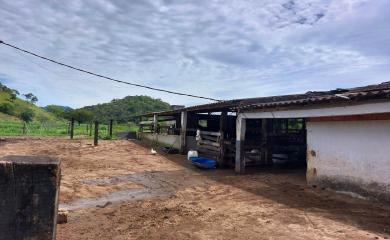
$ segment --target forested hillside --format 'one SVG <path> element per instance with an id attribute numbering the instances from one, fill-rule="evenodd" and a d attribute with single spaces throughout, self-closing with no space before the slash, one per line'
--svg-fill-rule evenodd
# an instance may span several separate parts
<path id="1" fill-rule="evenodd" d="M 159 99 L 155 99 L 148 96 L 128 96 L 122 99 L 115 99 L 108 103 L 99 104 L 85 107 L 78 109 L 73 109 L 69 107 L 54 105 L 49 105 L 43 108 L 36 106 L 35 103 L 39 100 L 36 96 L 30 93 L 23 95 L 16 90 L 9 88 L 3 84 L 0 83 L 0 120 L 17 121 L 21 120 L 23 115 L 30 115 L 31 119 L 28 121 L 43 122 L 65 121 L 73 117 L 77 122 L 89 122 L 93 120 L 97 120 L 102 123 L 105 123 L 112 119 L 119 123 L 126 123 L 132 120 L 133 116 L 144 113 L 169 110 L 171 105 Z M 21 95 L 27 100 L 20 99 Z"/>
<path id="2" fill-rule="evenodd" d="M 23 100 L 19 98 L 20 93 L 16 90 L 9 88 L 0 82 L 0 120 L 13 120 L 17 121 L 27 117 L 34 121 L 44 122 L 61 120 L 56 117 L 56 116 L 37 106 L 35 104 L 38 100 L 38 98 L 30 93 L 22 95 L 25 96 L 26 100 Z"/>
<path id="3" fill-rule="evenodd" d="M 155 99 L 148 96 L 128 96 L 122 99 L 114 99 L 109 103 L 99 104 L 82 108 L 83 110 L 87 110 L 93 112 L 94 117 L 100 121 L 107 122 L 111 119 L 113 119 L 121 123 L 127 122 L 131 120 L 133 116 L 148 112 L 163 111 L 170 109 L 170 104 L 166 103 L 159 99 Z"/>

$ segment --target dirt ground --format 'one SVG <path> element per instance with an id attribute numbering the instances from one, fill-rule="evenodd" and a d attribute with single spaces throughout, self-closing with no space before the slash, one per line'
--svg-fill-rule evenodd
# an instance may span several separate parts
<path id="1" fill-rule="evenodd" d="M 230 169 L 205 171 L 197 169 L 188 163 L 184 156 L 163 154 L 151 155 L 150 148 L 145 147 L 136 141 L 100 141 L 98 147 L 93 147 L 90 140 L 71 140 L 60 138 L 7 138 L 0 141 L 0 157 L 13 154 L 22 155 L 50 155 L 59 157 L 62 162 L 62 174 L 60 198 L 61 208 L 69 209 L 69 222 L 58 226 L 56 239 L 111 239 L 115 240 L 124 239 L 390 239 L 390 206 L 354 198 L 325 189 L 312 188 L 305 185 L 305 172 L 301 170 L 256 169 L 245 175 L 237 175 Z"/>

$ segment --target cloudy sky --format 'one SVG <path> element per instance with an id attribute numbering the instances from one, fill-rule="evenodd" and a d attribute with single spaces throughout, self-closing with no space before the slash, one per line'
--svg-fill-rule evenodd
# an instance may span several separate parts
<path id="1" fill-rule="evenodd" d="M 57 60 L 118 79 L 151 86 L 221 99 L 225 99 L 297 93 L 313 90 L 326 90 L 341 87 L 348 87 L 390 81 L 390 1 L 386 0 L 247 0 L 194 0 L 190 1 L 160 0 L 131 0 L 41 1 L 22 1 L 0 0 L 0 39 L 7 42 Z M 57 66 L 0 45 L 0 81 L 23 93 L 32 92 L 39 97 L 38 105 L 57 104 L 77 107 L 104 102 L 130 95 L 148 95 L 175 104 L 194 105 L 208 101 L 166 94 L 110 82 Z"/>

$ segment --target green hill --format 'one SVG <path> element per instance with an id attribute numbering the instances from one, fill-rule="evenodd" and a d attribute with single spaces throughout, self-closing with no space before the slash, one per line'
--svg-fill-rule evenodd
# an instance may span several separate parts
<path id="1" fill-rule="evenodd" d="M 111 118 L 120 123 L 123 123 L 131 121 L 133 116 L 149 112 L 163 111 L 171 109 L 169 104 L 159 99 L 155 99 L 148 96 L 128 96 L 122 99 L 115 99 L 108 103 L 94 105 L 81 108 L 93 112 L 95 118 L 102 122 L 108 122 Z"/>
<path id="2" fill-rule="evenodd" d="M 20 117 L 21 113 L 29 109 L 34 113 L 33 121 L 42 123 L 49 122 L 64 122 L 64 119 L 68 119 L 71 117 L 75 117 L 75 119 L 82 118 L 81 122 L 90 122 L 85 119 L 95 119 L 102 123 L 106 123 L 111 119 L 112 119 L 119 123 L 126 123 L 132 120 L 133 116 L 149 112 L 163 111 L 171 109 L 169 104 L 159 99 L 155 99 L 148 96 L 128 96 L 122 99 L 113 99 L 111 102 L 89 106 L 74 110 L 68 107 L 53 105 L 49 105 L 44 108 L 39 107 L 28 101 L 23 100 L 17 97 L 19 94 L 16 90 L 8 88 L 8 87 L 0 83 L 0 120 L 7 121 L 20 121 Z"/>
<path id="3" fill-rule="evenodd" d="M 0 120 L 20 121 L 19 117 L 21 113 L 27 109 L 30 109 L 34 114 L 33 121 L 38 122 L 48 122 L 61 121 L 63 120 L 58 118 L 53 114 L 48 112 L 44 109 L 37 106 L 27 101 L 21 99 L 17 97 L 18 94 L 16 90 L 11 89 L 0 83 Z"/>

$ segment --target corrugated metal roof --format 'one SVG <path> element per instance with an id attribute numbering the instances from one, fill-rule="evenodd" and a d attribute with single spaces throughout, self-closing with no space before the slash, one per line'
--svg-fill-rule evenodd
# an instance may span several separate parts
<path id="1" fill-rule="evenodd" d="M 382 82 L 384 83 L 374 85 L 345 89 L 338 89 L 327 91 L 312 91 L 302 94 L 286 95 L 254 98 L 236 99 L 223 101 L 207 104 L 193 106 L 178 110 L 162 112 L 150 113 L 141 116 L 152 116 L 153 114 L 162 115 L 171 115 L 180 113 L 181 111 L 198 112 L 202 112 L 213 111 L 217 112 L 226 110 L 231 111 L 236 111 L 239 109 L 245 110 L 252 109 L 267 108 L 284 107 L 296 105 L 306 105 L 326 103 L 344 103 L 377 99 L 390 99 L 390 82 Z"/>
<path id="2" fill-rule="evenodd" d="M 385 82 L 380 84 L 354 88 L 346 89 L 337 89 L 329 91 L 319 92 L 308 92 L 304 94 L 291 95 L 271 97 L 260 99 L 255 100 L 257 101 L 251 101 L 243 100 L 240 104 L 240 109 L 256 109 L 260 108 L 281 107 L 295 105 L 304 105 L 326 103 L 344 103 L 368 100 L 377 99 L 390 99 L 390 82 Z"/>

